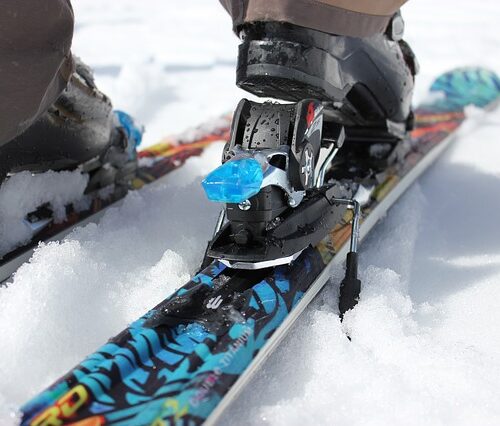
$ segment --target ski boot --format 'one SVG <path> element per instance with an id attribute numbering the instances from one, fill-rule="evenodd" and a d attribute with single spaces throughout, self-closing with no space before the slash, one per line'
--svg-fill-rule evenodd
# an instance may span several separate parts
<path id="1" fill-rule="evenodd" d="M 73 170 L 79 168 L 83 173 L 89 173 L 89 182 L 86 192 L 90 193 L 114 184 L 119 192 L 126 191 L 130 181 L 134 177 L 137 166 L 136 147 L 140 142 L 143 131 L 135 125 L 129 116 L 121 112 L 113 112 L 110 100 L 96 88 L 91 69 L 75 57 L 75 70 L 67 87 L 50 109 L 22 134 L 6 144 L 0 147 L 0 182 L 10 174 L 26 170 L 37 173 L 48 171 Z"/>
<path id="2" fill-rule="evenodd" d="M 23 133 L 0 147 L 0 185 L 14 184 L 17 173 L 28 171 L 35 174 L 51 171 L 74 171 L 81 174 L 82 182 L 76 194 L 62 196 L 42 194 L 38 197 L 31 194 L 26 195 L 27 199 L 19 203 L 20 209 L 0 217 L 0 228 L 16 229 L 15 236 L 0 243 L 0 260 L 17 248 L 29 243 L 37 235 L 69 218 L 74 221 L 79 217 L 90 214 L 104 203 L 110 204 L 124 196 L 136 175 L 138 165 L 136 149 L 142 138 L 142 131 L 127 114 L 117 111 L 113 112 L 110 100 L 97 89 L 90 69 L 75 57 L 75 70 L 67 87 L 50 109 Z M 50 198 L 73 197 L 67 206 L 53 206 Z M 58 179 L 63 184 L 64 175 Z"/>
<path id="3" fill-rule="evenodd" d="M 240 35 L 243 41 L 240 45 L 237 70 L 237 85 L 255 95 L 295 102 L 305 99 L 317 99 L 325 105 L 325 121 L 341 124 L 345 127 L 349 148 L 340 152 L 336 162 L 338 167 L 343 163 L 342 172 L 347 179 L 354 176 L 346 171 L 360 172 L 383 169 L 406 153 L 407 147 L 399 143 L 413 126 L 413 115 L 411 111 L 411 101 L 414 83 L 414 77 L 418 70 L 418 64 L 411 49 L 403 40 L 404 22 L 398 12 L 393 18 L 385 33 L 366 38 L 358 38 L 332 35 L 284 23 L 264 22 L 246 25 L 241 28 Z"/>
<path id="4" fill-rule="evenodd" d="M 400 15 L 396 13 L 385 33 L 362 39 L 328 34 L 284 23 L 260 22 L 244 25 L 239 31 L 242 41 L 238 52 L 237 85 L 253 94 L 293 102 L 289 105 L 272 102 L 258 103 L 242 99 L 234 115 L 230 140 L 223 151 L 223 165 L 210 174 L 203 183 L 209 200 L 226 204 L 219 219 L 214 237 L 207 248 L 207 258 L 219 260 L 231 268 L 253 270 L 291 263 L 308 247 L 317 245 L 341 220 L 347 208 L 353 211 L 350 250 L 347 259 L 346 277 L 341 287 L 340 308 L 341 315 L 355 304 L 360 292 L 360 282 L 357 277 L 357 247 L 361 204 L 355 197 L 360 187 L 359 182 L 376 175 L 377 170 L 396 158 L 403 140 L 412 127 L 411 96 L 418 65 L 410 48 L 402 39 L 404 25 Z M 343 179 L 347 179 L 347 185 L 341 185 Z"/>

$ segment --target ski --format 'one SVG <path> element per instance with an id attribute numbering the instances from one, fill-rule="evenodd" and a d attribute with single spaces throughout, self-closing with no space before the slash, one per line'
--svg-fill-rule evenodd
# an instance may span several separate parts
<path id="1" fill-rule="evenodd" d="M 306 143 L 297 160 L 305 191 L 296 194 L 297 182 L 290 188 L 280 172 L 293 165 L 293 160 L 281 161 L 286 151 L 280 150 L 241 153 L 231 139 L 225 150 L 226 162 L 205 180 L 209 197 L 227 203 L 207 252 L 207 258 L 215 259 L 188 283 L 86 359 L 47 390 L 21 408 L 23 425 L 123 425 L 214 424 L 281 340 L 301 313 L 330 279 L 332 268 L 341 266 L 348 257 L 347 275 L 343 287 L 351 286 L 357 281 L 354 255 L 357 251 L 357 242 L 362 240 L 395 202 L 446 149 L 466 118 L 464 107 L 471 105 L 485 109 L 496 107 L 500 98 L 500 81 L 495 74 L 481 69 L 459 69 L 442 75 L 432 84 L 430 100 L 415 109 L 415 129 L 398 151 L 389 143 L 391 162 L 378 161 L 377 172 L 366 175 L 349 165 L 350 157 L 341 155 L 332 162 L 346 136 L 339 126 L 318 141 L 328 139 L 330 148 L 323 162 L 329 169 L 319 167 L 319 173 L 311 174 L 310 148 Z M 232 136 L 236 135 L 241 113 L 251 120 L 253 108 L 263 114 L 278 110 L 282 120 L 296 113 L 294 143 L 300 135 L 307 135 L 314 151 L 314 134 L 321 126 L 321 106 L 313 101 L 295 104 L 292 108 L 242 102 L 234 118 Z M 260 214 L 268 221 L 263 231 L 257 219 L 250 228 L 241 225 L 250 213 L 256 215 L 255 202 L 260 194 L 265 194 L 259 205 L 266 211 L 279 211 L 278 216 Z M 285 197 L 273 198 L 273 187 L 279 187 Z M 385 139 L 373 150 L 387 152 Z M 298 227 L 295 211 L 301 212 L 304 223 Z M 358 297 L 354 288 L 351 299 Z M 266 200 L 277 201 L 267 206 Z"/>
<path id="2" fill-rule="evenodd" d="M 6 281 L 20 266 L 31 258 L 34 250 L 41 242 L 60 241 L 76 227 L 84 226 L 90 223 L 97 223 L 109 207 L 119 207 L 127 192 L 120 188 L 113 188 L 106 192 L 96 191 L 91 194 L 86 194 L 88 207 L 82 210 L 75 210 L 71 204 L 66 207 L 66 220 L 57 223 L 53 220 L 51 211 L 43 207 L 26 219 L 24 224 L 34 229 L 34 236 L 30 242 L 17 248 L 0 258 L 0 283 Z M 228 137 L 230 122 L 230 116 L 224 116 L 209 125 L 202 125 L 181 136 L 167 138 L 152 146 L 143 149 L 137 153 L 139 166 L 130 184 L 130 190 L 136 190 L 163 178 L 173 171 L 181 167 L 191 157 L 201 155 L 207 146 L 214 142 L 225 141 Z M 134 124 L 125 122 L 124 126 L 130 130 Z M 122 117 L 128 117 L 125 113 L 117 112 Z"/>

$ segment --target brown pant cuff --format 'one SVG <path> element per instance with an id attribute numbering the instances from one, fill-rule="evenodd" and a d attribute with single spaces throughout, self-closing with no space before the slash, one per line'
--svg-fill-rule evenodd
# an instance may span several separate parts
<path id="1" fill-rule="evenodd" d="M 316 0 L 220 0 L 233 19 L 233 26 L 235 30 L 244 23 L 260 21 L 271 21 L 286 22 L 328 33 L 333 34 L 357 37 L 365 37 L 384 32 L 391 18 L 393 13 L 386 15 L 379 15 L 357 12 L 338 7 Z"/>
<path id="2" fill-rule="evenodd" d="M 0 4 L 0 146 L 23 132 L 45 112 L 65 88 L 73 69 L 73 62 L 70 51 L 73 32 L 73 12 L 69 0 L 2 0 Z"/>

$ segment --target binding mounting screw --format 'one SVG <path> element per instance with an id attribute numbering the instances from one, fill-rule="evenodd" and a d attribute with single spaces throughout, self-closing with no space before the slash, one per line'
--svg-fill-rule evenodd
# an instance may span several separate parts
<path id="1" fill-rule="evenodd" d="M 248 211 L 251 207 L 251 203 L 248 199 L 238 204 L 239 209 L 243 211 Z"/>

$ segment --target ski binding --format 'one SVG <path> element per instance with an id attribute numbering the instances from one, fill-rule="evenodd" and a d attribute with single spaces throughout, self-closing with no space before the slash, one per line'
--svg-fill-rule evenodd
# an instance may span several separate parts
<path id="1" fill-rule="evenodd" d="M 324 107 L 320 102 L 313 100 L 304 100 L 295 104 L 257 103 L 243 99 L 239 104 L 234 117 L 230 140 L 223 151 L 223 165 L 208 175 L 203 184 L 207 197 L 212 201 L 226 204 L 217 223 L 215 234 L 207 249 L 207 256 L 235 269 L 257 270 L 292 263 L 308 247 L 317 244 L 341 220 L 346 208 L 353 209 L 354 213 L 351 251 L 356 251 L 360 209 L 357 201 L 343 198 L 337 185 L 325 183 L 326 172 L 345 140 L 345 131 L 342 125 L 325 122 L 323 113 Z"/>

